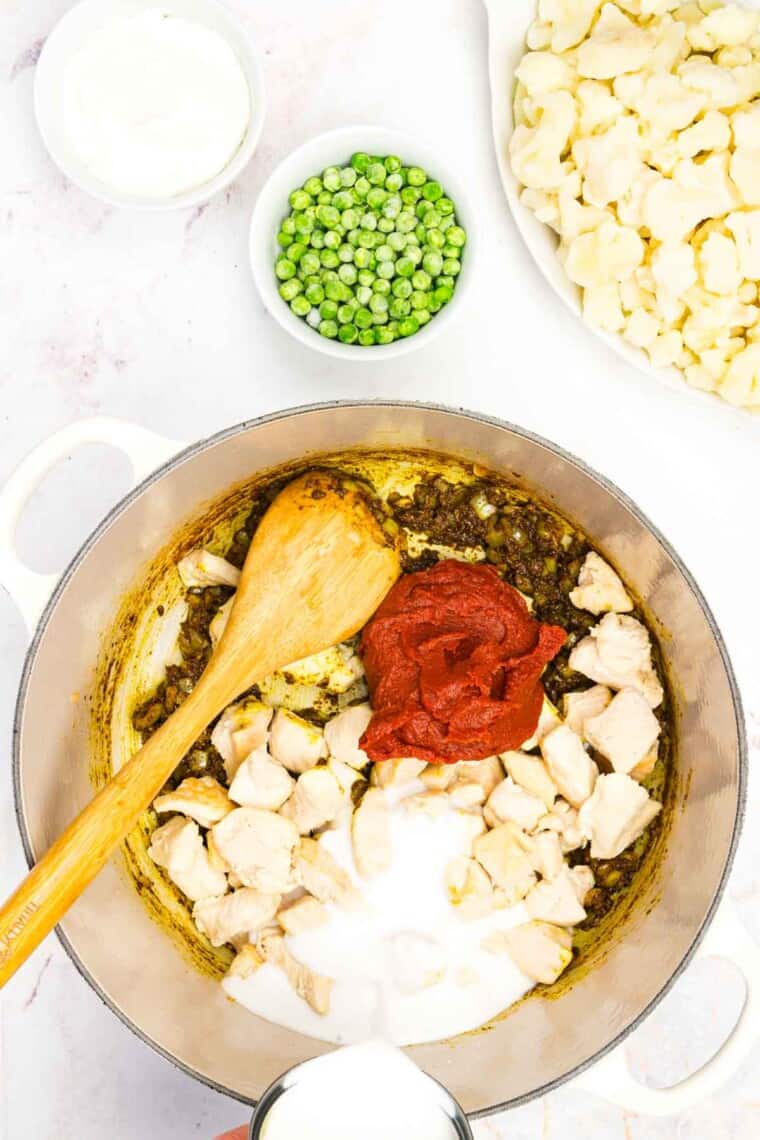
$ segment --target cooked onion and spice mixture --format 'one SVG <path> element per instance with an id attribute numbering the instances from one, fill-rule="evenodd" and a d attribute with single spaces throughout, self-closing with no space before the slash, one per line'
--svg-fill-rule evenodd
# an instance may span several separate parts
<path id="1" fill-rule="evenodd" d="M 332 460 L 350 481 L 360 478 L 370 487 L 386 529 L 402 550 L 403 574 L 360 635 L 268 677 L 226 710 L 190 751 L 155 803 L 149 854 L 185 900 L 201 937 L 236 953 L 223 983 L 228 994 L 262 1017 L 309 1035 L 341 1043 L 371 1034 L 381 1008 L 385 1033 L 401 1045 L 436 1039 L 482 1026 L 537 984 L 551 985 L 633 884 L 656 832 L 666 791 L 671 739 L 669 704 L 655 640 L 625 583 L 576 527 L 504 479 L 452 461 L 356 455 Z M 223 548 L 191 550 L 176 565 L 185 590 L 178 642 L 161 684 L 133 713 L 133 725 L 146 738 L 191 691 L 222 634 L 250 540 L 268 504 L 283 484 L 281 476 L 257 487 L 246 523 Z"/>

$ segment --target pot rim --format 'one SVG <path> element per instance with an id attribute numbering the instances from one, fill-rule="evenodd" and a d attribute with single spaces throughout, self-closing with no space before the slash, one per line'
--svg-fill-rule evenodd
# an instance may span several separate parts
<path id="1" fill-rule="evenodd" d="M 748 746 L 741 694 L 723 636 L 710 607 L 690 570 L 670 543 L 633 500 L 608 479 L 569 451 L 537 434 L 497 417 L 439 403 L 382 398 L 375 400 L 332 400 L 287 408 L 232 425 L 186 447 L 160 465 L 112 507 L 78 549 L 60 577 L 40 617 L 25 656 L 14 713 L 12 736 L 12 770 L 15 816 L 28 866 L 32 869 L 35 859 L 23 810 L 21 791 L 21 725 L 27 692 L 39 644 L 65 588 L 84 558 L 111 525 L 136 499 L 174 467 L 222 441 L 261 425 L 310 413 L 345 408 L 380 408 L 428 410 L 483 423 L 508 431 L 528 441 L 542 446 L 593 480 L 631 513 L 660 543 L 678 568 L 703 612 L 719 651 L 731 693 L 738 738 L 737 807 L 730 841 L 720 879 L 704 919 L 691 944 L 678 965 L 651 1000 L 628 1025 L 597 1052 L 562 1075 L 529 1092 L 468 1114 L 471 1119 L 479 1119 L 519 1106 L 548 1093 L 576 1077 L 614 1050 L 652 1013 L 687 968 L 712 921 L 725 890 L 745 818 L 748 774 Z M 259 1102 L 242 1095 L 185 1064 L 147 1034 L 117 1006 L 90 973 L 59 925 L 54 931 L 75 968 L 108 1009 L 143 1042 L 178 1069 L 217 1092 L 254 1107 Z"/>

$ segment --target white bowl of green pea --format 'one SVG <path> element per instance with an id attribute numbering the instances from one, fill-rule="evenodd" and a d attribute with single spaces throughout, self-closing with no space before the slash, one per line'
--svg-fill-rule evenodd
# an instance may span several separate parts
<path id="1" fill-rule="evenodd" d="M 473 218 L 462 181 L 425 146 L 403 134 L 385 128 L 356 126 L 337 129 L 316 137 L 287 156 L 274 171 L 260 193 L 250 224 L 250 257 L 254 278 L 267 309 L 282 327 L 307 346 L 336 357 L 376 360 L 400 355 L 427 344 L 459 310 L 473 270 Z"/>

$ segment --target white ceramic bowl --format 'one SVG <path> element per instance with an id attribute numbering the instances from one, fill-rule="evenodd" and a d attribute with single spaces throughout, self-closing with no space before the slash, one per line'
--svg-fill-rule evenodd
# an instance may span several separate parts
<path id="1" fill-rule="evenodd" d="M 144 210 L 164 210 L 190 207 L 206 200 L 229 184 L 240 172 L 252 157 L 261 133 L 265 116 L 265 94 L 262 74 L 256 53 L 248 33 L 229 10 L 216 0 L 82 0 L 65 14 L 47 38 L 36 68 L 34 97 L 37 122 L 44 142 L 53 160 L 69 180 L 90 194 L 113 205 Z M 223 37 L 237 56 L 249 87 L 252 111 L 247 130 L 238 149 L 222 170 L 211 179 L 196 187 L 171 197 L 151 198 L 121 194 L 94 177 L 71 146 L 65 128 L 62 94 L 65 69 L 70 58 L 93 32 L 114 18 L 128 13 L 155 7 L 212 29 Z"/>
<path id="2" fill-rule="evenodd" d="M 252 215 L 250 231 L 250 257 L 253 276 L 264 303 L 271 314 L 285 330 L 305 345 L 334 357 L 368 361 L 377 361 L 404 354 L 427 344 L 442 331 L 460 309 L 471 279 L 476 252 L 474 217 L 463 182 L 458 173 L 447 167 L 428 147 L 403 133 L 376 126 L 348 126 L 317 136 L 286 156 L 268 179 L 260 194 Z M 363 346 L 328 339 L 295 315 L 278 294 L 279 282 L 274 273 L 274 263 L 279 250 L 276 239 L 282 219 L 289 213 L 288 195 L 309 177 L 332 165 L 345 165 L 353 153 L 359 151 L 380 155 L 397 154 L 405 164 L 420 166 L 439 181 L 455 205 L 457 218 L 467 234 L 461 269 L 452 299 L 415 334 L 387 345 Z"/>

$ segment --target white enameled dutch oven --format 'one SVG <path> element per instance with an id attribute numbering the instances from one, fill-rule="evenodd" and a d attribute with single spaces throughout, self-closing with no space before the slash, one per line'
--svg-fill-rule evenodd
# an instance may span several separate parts
<path id="1" fill-rule="evenodd" d="M 610 934 L 596 963 L 553 998 L 529 998 L 487 1031 L 411 1050 L 412 1057 L 475 1116 L 524 1101 L 569 1080 L 637 1112 L 664 1113 L 679 1110 L 716 1089 L 750 1052 L 760 1024 L 760 951 L 724 904 L 717 910 L 738 837 L 744 802 L 746 752 L 739 696 L 721 636 L 692 578 L 665 540 L 619 490 L 556 447 L 505 423 L 444 408 L 396 403 L 309 406 L 245 423 L 188 447 L 135 426 L 101 418 L 74 423 L 41 445 L 21 464 L 0 495 L 0 580 L 15 599 L 33 634 L 18 697 L 13 755 L 19 824 L 28 859 L 37 858 L 88 799 L 88 700 L 103 631 L 111 625 L 122 596 L 176 531 L 237 483 L 279 464 L 351 447 L 435 449 L 472 460 L 513 477 L 583 526 L 645 602 L 662 639 L 677 715 L 676 781 L 667 839 L 661 849 L 659 872 L 642 889 L 630 917 Z M 218 983 L 192 968 L 160 926 L 150 919 L 117 857 L 103 871 L 58 927 L 64 946 L 82 974 L 118 1017 L 167 1058 L 200 1080 L 243 1101 L 252 1102 L 287 1068 L 325 1050 L 326 1046 L 258 1019 L 226 999 Z M 669 1091 L 644 1088 L 629 1075 L 619 1043 L 654 1007 L 697 951 L 735 961 L 748 980 L 745 1008 L 726 1044 L 704 1069 Z M 60 579 L 35 574 L 21 564 L 12 547 L 16 520 L 45 471 L 80 445 L 101 441 L 122 448 L 132 460 L 137 486 L 96 529 Z"/>

